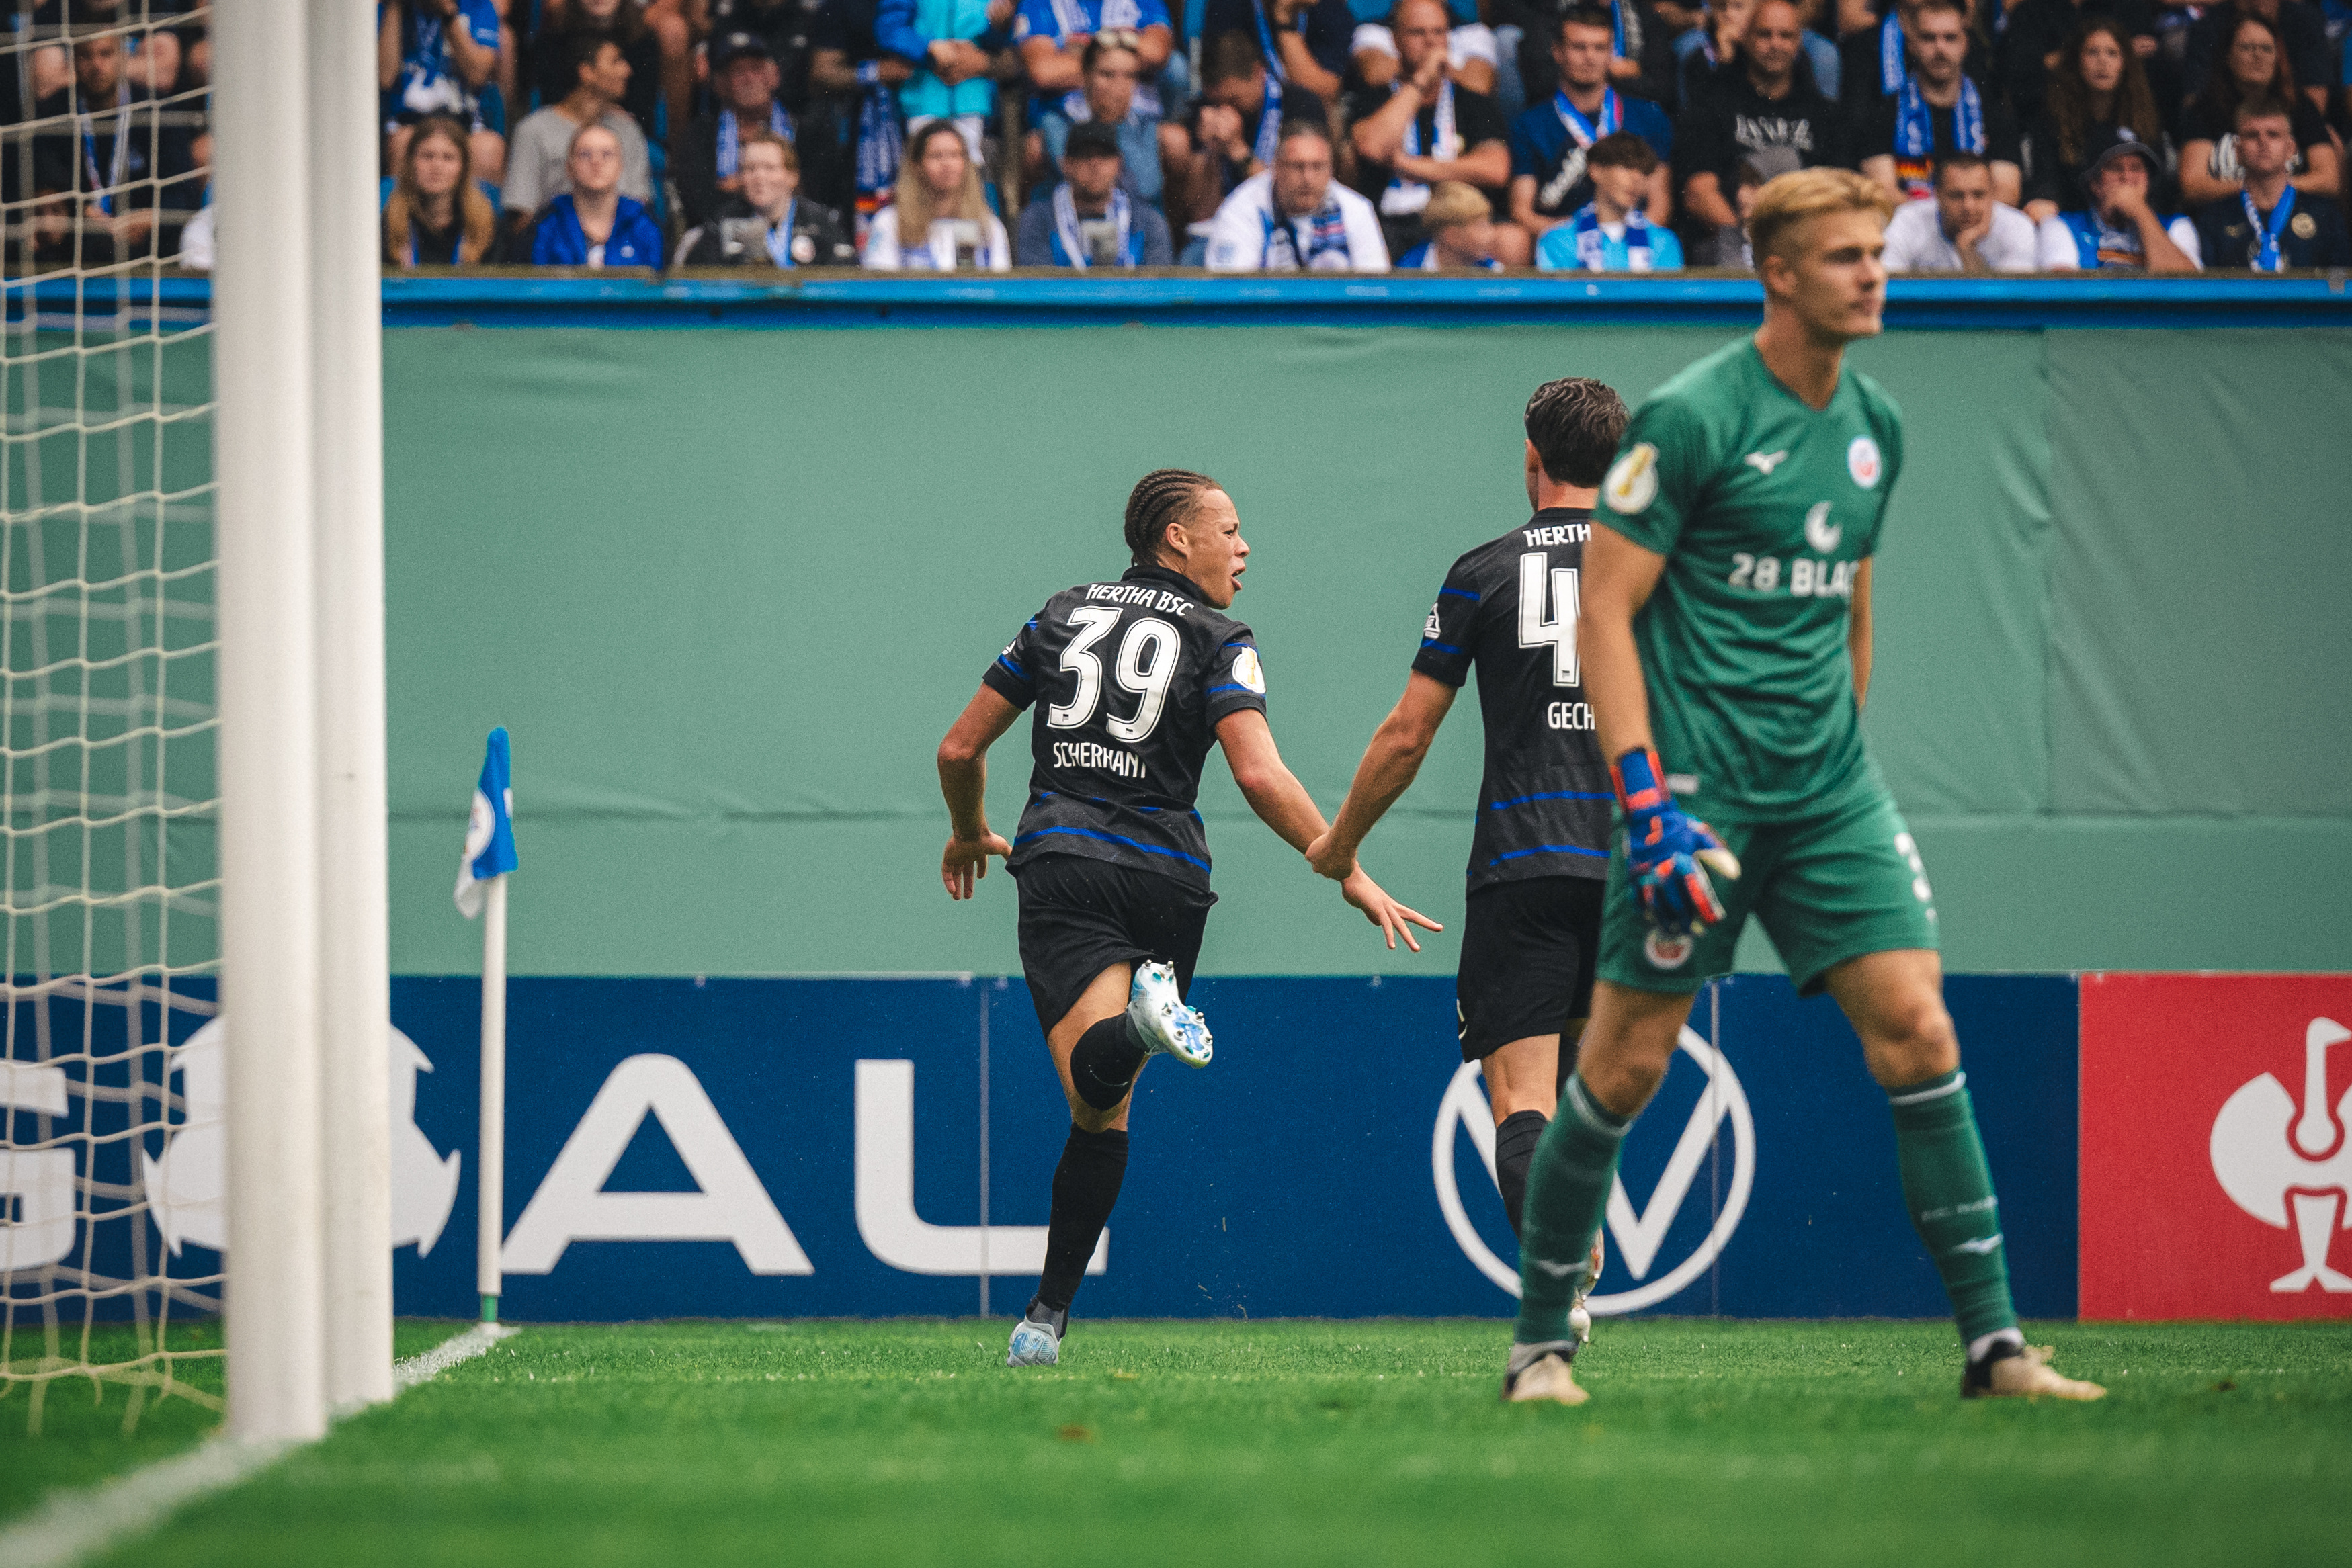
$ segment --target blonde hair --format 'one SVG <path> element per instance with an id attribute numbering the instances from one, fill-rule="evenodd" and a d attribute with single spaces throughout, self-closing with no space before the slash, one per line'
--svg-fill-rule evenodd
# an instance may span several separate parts
<path id="1" fill-rule="evenodd" d="M 1882 225 L 1891 218 L 1896 204 L 1880 184 L 1855 172 L 1833 167 L 1813 167 L 1782 173 L 1762 185 L 1747 225 L 1752 251 L 1759 259 L 1772 252 L 1785 235 L 1807 219 L 1833 213 L 1867 212 L 1875 214 Z"/>
<path id="2" fill-rule="evenodd" d="M 1434 185 L 1423 214 L 1423 227 L 1432 232 L 1448 226 L 1476 222 L 1492 216 L 1492 207 L 1487 198 L 1475 187 L 1462 182 L 1445 181 Z"/>
<path id="3" fill-rule="evenodd" d="M 903 244 L 920 246 L 934 222 L 941 218 L 971 220 L 985 227 L 990 214 L 979 171 L 961 133 L 951 120 L 940 119 L 927 123 L 908 139 L 902 157 L 894 199 L 898 211 L 898 231 Z M 920 164 L 932 141 L 942 135 L 953 136 L 964 157 L 965 170 L 962 184 L 953 198 L 941 202 L 920 174 Z"/>
<path id="4" fill-rule="evenodd" d="M 415 266 L 411 256 L 411 228 L 425 209 L 426 199 L 415 183 L 415 154 L 424 142 L 436 137 L 449 142 L 457 152 L 460 162 L 457 185 L 452 194 L 454 214 L 461 227 L 457 254 L 460 264 L 478 264 L 488 254 L 495 234 L 496 217 L 488 201 L 473 179 L 470 142 L 466 128 L 451 118 L 433 114 L 418 123 L 405 145 L 393 191 L 383 207 L 383 259 L 393 266 Z"/>

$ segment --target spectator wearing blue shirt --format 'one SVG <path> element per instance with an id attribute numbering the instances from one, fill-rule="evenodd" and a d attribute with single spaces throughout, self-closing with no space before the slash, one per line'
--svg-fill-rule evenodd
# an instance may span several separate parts
<path id="1" fill-rule="evenodd" d="M 2186 216 L 2163 217 L 2152 202 L 2152 188 L 2162 172 L 2155 150 L 2131 137 L 2127 131 L 2106 130 L 2095 136 L 2084 183 L 2091 201 L 2088 210 L 2063 211 L 2043 221 L 2038 227 L 2036 266 L 2042 271 L 2128 269 L 2160 274 L 2185 274 L 2202 270 L 2201 247 L 2196 226 Z"/>
<path id="2" fill-rule="evenodd" d="M 446 114 L 469 126 L 473 166 L 478 177 L 494 185 L 502 181 L 506 141 L 488 127 L 481 113 L 480 92 L 495 77 L 500 60 L 501 26 L 495 0 L 390 0 L 379 6 L 378 77 L 388 100 L 387 152 L 393 166 L 400 166 L 412 128 L 427 114 Z"/>
<path id="3" fill-rule="evenodd" d="M 1435 184 L 1422 219 L 1429 238 L 1396 258 L 1397 271 L 1502 270 L 1503 263 L 1495 256 L 1496 229 L 1488 199 L 1475 187 L 1454 180 Z"/>
<path id="4" fill-rule="evenodd" d="M 1684 260 L 1679 242 L 1670 228 L 1648 221 L 1640 205 L 1661 163 L 1655 152 L 1639 135 L 1620 131 L 1600 139 L 1590 151 L 1587 161 L 1595 197 L 1568 221 L 1549 230 L 1536 248 L 1536 265 L 1542 271 L 1643 272 L 1681 269 Z"/>
<path id="5" fill-rule="evenodd" d="M 1026 157 L 1032 184 L 1048 183 L 1063 166 L 1068 139 L 1076 124 L 1092 123 L 1110 128 L 1122 155 L 1122 187 L 1156 209 L 1162 204 L 1166 168 L 1185 168 L 1192 147 L 1183 128 L 1166 124 L 1156 112 L 1146 111 L 1138 93 L 1139 59 L 1135 51 L 1099 37 L 1086 47 L 1083 88 L 1075 103 L 1064 100 L 1064 112 L 1049 116 L 1031 137 L 1034 147 Z"/>
<path id="6" fill-rule="evenodd" d="M 935 119 L 955 123 L 973 164 L 982 161 L 981 137 L 995 100 L 990 51 L 1004 47 L 1005 32 L 1014 15 L 1015 0 L 880 0 L 874 30 L 882 47 L 912 62 L 916 69 L 898 93 L 909 136 Z"/>
<path id="7" fill-rule="evenodd" d="M 1640 137 L 1659 159 L 1643 205 L 1649 224 L 1662 228 L 1672 214 L 1671 183 L 1664 162 L 1672 153 L 1674 132 L 1671 121 L 1656 102 L 1622 95 L 1610 80 L 1615 33 L 1610 11 L 1583 5 L 1560 16 L 1551 54 L 1560 84 L 1549 101 L 1530 105 L 1512 125 L 1509 139 L 1512 177 L 1509 194 L 1511 218 L 1536 241 L 1592 201 L 1595 188 L 1588 169 L 1591 149 L 1604 136 L 1622 131 Z"/>
<path id="8" fill-rule="evenodd" d="M 662 235 L 644 204 L 619 193 L 623 156 L 619 137 L 610 127 L 593 121 L 575 133 L 567 164 L 571 190 L 549 202 L 533 225 L 530 259 L 535 266 L 659 268 L 662 265 Z"/>
<path id="9" fill-rule="evenodd" d="M 1109 126 L 1088 121 L 1072 128 L 1063 162 L 1064 179 L 1033 201 L 1021 216 L 1015 254 L 1020 266 L 1079 269 L 1172 266 L 1173 255 L 1169 228 L 1160 214 L 1131 195 L 1123 184 L 1121 143 Z"/>

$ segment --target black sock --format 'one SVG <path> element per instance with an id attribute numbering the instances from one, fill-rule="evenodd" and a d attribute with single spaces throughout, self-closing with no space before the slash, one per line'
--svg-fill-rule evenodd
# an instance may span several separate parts
<path id="1" fill-rule="evenodd" d="M 1089 1134 L 1073 1125 L 1055 1175 L 1045 1264 L 1036 1296 L 1037 1302 L 1049 1310 L 1066 1313 L 1096 1245 L 1116 1203 L 1129 1156 L 1129 1133 L 1119 1129 Z"/>
<path id="2" fill-rule="evenodd" d="M 1129 1020 L 1124 1013 L 1098 1022 L 1083 1032 L 1072 1052 L 1070 1066 L 1073 1082 L 1080 1098 L 1097 1110 L 1111 1110 L 1126 1096 L 1149 1053 L 1149 1049 L 1135 1040 Z"/>
<path id="3" fill-rule="evenodd" d="M 1514 1235 L 1519 1235 L 1529 1165 L 1549 1122 L 1545 1116 L 1533 1111 L 1521 1111 L 1508 1115 L 1496 1131 L 1495 1145 L 1495 1166 L 1497 1182 Z"/>

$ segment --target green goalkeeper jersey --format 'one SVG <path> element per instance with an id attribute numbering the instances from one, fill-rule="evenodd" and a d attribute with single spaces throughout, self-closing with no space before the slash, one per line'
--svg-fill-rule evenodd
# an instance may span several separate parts
<path id="1" fill-rule="evenodd" d="M 1673 789 L 1696 797 L 1707 814 L 1752 821 L 1799 819 L 1837 810 L 1879 785 L 1862 742 L 1847 642 L 1852 590 L 1862 562 L 1873 554 L 1903 455 L 1900 413 L 1880 388 L 1848 366 L 1826 410 L 1812 410 L 1769 371 L 1752 340 L 1744 339 L 1691 365 L 1640 404 L 1605 481 L 1593 521 L 1667 559 L 1659 584 L 1635 622 L 1655 740 Z"/>

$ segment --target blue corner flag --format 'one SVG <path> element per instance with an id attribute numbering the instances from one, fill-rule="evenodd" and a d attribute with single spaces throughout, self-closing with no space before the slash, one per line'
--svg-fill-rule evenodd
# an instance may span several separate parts
<path id="1" fill-rule="evenodd" d="M 492 878 L 516 869 L 520 865 L 510 821 L 513 808 L 509 734 L 501 726 L 489 732 L 483 768 L 472 800 L 464 850 L 454 895 L 457 909 L 467 919 L 478 917 L 484 904 L 484 885 Z"/>

